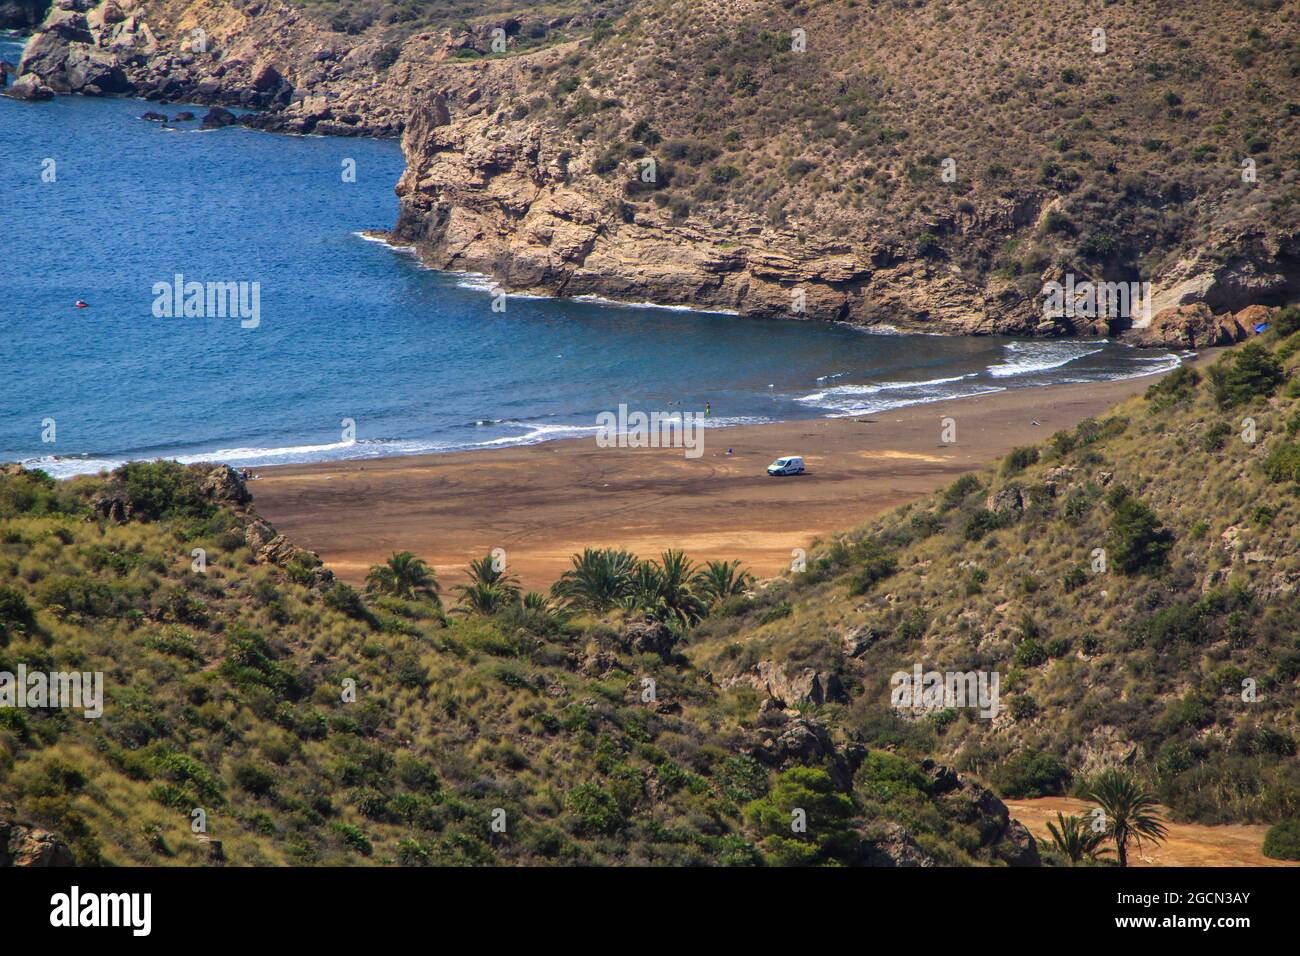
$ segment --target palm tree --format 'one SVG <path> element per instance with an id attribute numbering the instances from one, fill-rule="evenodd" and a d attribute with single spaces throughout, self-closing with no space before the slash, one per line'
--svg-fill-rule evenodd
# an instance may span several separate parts
<path id="1" fill-rule="evenodd" d="M 680 550 L 669 550 L 662 553 L 658 569 L 659 589 L 658 598 L 671 614 L 683 624 L 695 624 L 707 614 L 707 605 L 693 585 L 696 577 L 694 564 Z"/>
<path id="2" fill-rule="evenodd" d="M 742 562 L 737 561 L 709 561 L 696 575 L 696 585 L 701 592 L 709 597 L 711 603 L 717 604 L 730 598 L 742 595 L 754 585 L 754 578 L 749 572 L 740 570 Z"/>
<path id="3" fill-rule="evenodd" d="M 426 563 L 409 551 L 393 553 L 386 563 L 371 566 L 367 579 L 366 591 L 390 594 L 403 599 L 412 600 L 419 598 L 427 598 L 440 605 L 439 587 L 435 573 Z"/>
<path id="4" fill-rule="evenodd" d="M 573 555 L 571 569 L 564 572 L 552 587 L 552 596 L 573 607 L 586 609 L 599 613 L 606 612 L 631 593 L 633 588 L 632 576 L 637 564 L 636 556 L 629 552 L 611 549 L 596 549 L 586 548 L 581 555 Z"/>
<path id="5" fill-rule="evenodd" d="M 539 592 L 533 591 L 529 591 L 523 596 L 522 603 L 522 607 L 526 610 L 548 615 L 555 613 L 555 609 L 547 596 Z"/>
<path id="6" fill-rule="evenodd" d="M 510 607 L 517 606 L 519 602 L 518 593 L 500 585 L 478 581 L 465 585 L 455 587 L 459 594 L 457 606 L 453 609 L 453 613 L 491 616 Z"/>
<path id="7" fill-rule="evenodd" d="M 489 554 L 482 558 L 470 561 L 467 570 L 468 584 L 456 585 L 455 590 L 458 594 L 459 610 L 487 615 L 495 614 L 509 606 L 518 604 L 520 599 L 520 589 L 517 576 L 507 571 L 503 564 L 498 568 L 495 555 Z"/>
<path id="8" fill-rule="evenodd" d="M 631 591 L 619 602 L 626 610 L 643 612 L 648 619 L 687 626 L 696 623 L 707 614 L 708 606 L 695 584 L 696 576 L 693 563 L 680 551 L 669 550 L 663 553 L 659 562 L 645 561 L 639 563 L 631 576 Z"/>
<path id="9" fill-rule="evenodd" d="M 1143 838 L 1159 844 L 1167 837 L 1168 831 L 1158 811 L 1155 798 L 1143 790 L 1130 773 L 1117 769 L 1111 769 L 1098 774 L 1084 795 L 1099 804 L 1107 822 L 1104 832 L 1115 840 L 1119 866 L 1127 867 L 1127 848 L 1130 840 L 1134 841 L 1140 850 Z"/>
<path id="10" fill-rule="evenodd" d="M 1105 831 L 1094 831 L 1083 817 L 1073 815 L 1066 817 L 1058 810 L 1056 824 L 1048 820 L 1047 826 L 1052 838 L 1055 848 L 1074 865 L 1086 858 L 1092 859 L 1101 854 L 1110 853 L 1109 848 L 1099 848 L 1107 835 Z"/>
<path id="11" fill-rule="evenodd" d="M 491 553 L 481 558 L 470 562 L 467 569 L 467 573 L 472 582 L 477 582 L 502 586 L 508 590 L 519 591 L 517 576 L 507 570 L 503 562 L 499 570 L 496 565 L 496 559 Z"/>

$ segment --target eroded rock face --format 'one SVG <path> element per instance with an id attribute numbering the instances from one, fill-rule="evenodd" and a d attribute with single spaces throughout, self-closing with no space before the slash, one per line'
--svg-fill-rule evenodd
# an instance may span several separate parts
<path id="1" fill-rule="evenodd" d="M 782 707 L 796 707 L 803 704 L 819 704 L 846 699 L 844 688 L 838 675 L 833 672 L 807 667 L 792 671 L 772 661 L 760 661 L 749 670 L 724 682 L 727 687 L 746 683 L 765 693 Z"/>
<path id="2" fill-rule="evenodd" d="M 774 736 L 767 738 L 751 750 L 751 756 L 778 771 L 793 766 L 819 766 L 824 768 L 837 788 L 846 792 L 851 788 L 854 774 L 867 754 L 866 748 L 854 743 L 841 748 L 837 746 L 825 726 L 814 720 L 800 717 L 785 722 Z"/>
<path id="3" fill-rule="evenodd" d="M 659 622 L 636 622 L 628 625 L 621 636 L 624 646 L 637 654 L 656 654 L 667 663 L 670 659 L 677 639 L 669 627 Z"/>
<path id="4" fill-rule="evenodd" d="M 0 818 L 0 867 L 71 867 L 76 863 L 73 853 L 53 832 Z"/>
<path id="5" fill-rule="evenodd" d="M 253 499 L 241 474 L 228 465 L 220 465 L 213 468 L 201 485 L 201 490 L 215 501 L 219 503 L 243 507 Z"/>
<path id="6" fill-rule="evenodd" d="M 295 565 L 308 577 L 307 583 L 314 588 L 325 589 L 334 583 L 334 573 L 322 565 L 317 554 L 294 545 L 285 535 L 277 533 L 269 523 L 259 519 L 250 522 L 245 528 L 245 540 L 255 553 L 257 561 L 283 568 Z"/>
<path id="7" fill-rule="evenodd" d="M 34 75 L 21 76 L 3 92 L 7 95 L 16 99 L 36 101 L 52 99 L 54 91 L 43 83 Z"/>
<path id="8" fill-rule="evenodd" d="M 937 864 L 917 843 L 912 833 L 900 824 L 890 822 L 882 825 L 870 825 L 860 829 L 861 841 L 856 865 L 867 867 L 891 868 L 898 867 L 932 867 Z"/>

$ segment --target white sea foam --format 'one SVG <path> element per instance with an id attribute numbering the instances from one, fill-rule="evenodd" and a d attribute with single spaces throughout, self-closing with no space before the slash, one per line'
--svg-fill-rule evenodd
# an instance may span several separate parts
<path id="1" fill-rule="evenodd" d="M 811 404 L 823 404 L 827 400 L 847 397 L 877 394 L 881 392 L 902 390 L 925 389 L 932 389 L 938 386 L 959 382 L 976 376 L 979 373 L 968 373 L 964 375 L 909 382 L 888 382 L 873 384 L 834 386 L 797 398 L 796 401 Z"/>
<path id="2" fill-rule="evenodd" d="M 1006 387 L 977 385 L 966 391 L 940 393 L 911 397 L 890 397 L 864 401 L 856 401 L 849 399 L 829 400 L 817 403 L 830 411 L 826 417 L 836 418 L 875 413 L 916 405 L 970 398 L 1007 391 Z"/>
<path id="3" fill-rule="evenodd" d="M 1055 340 L 1042 342 L 1013 342 L 1004 346 L 1005 356 L 1004 362 L 988 366 L 987 373 L 996 378 L 1012 377 L 1026 375 L 1062 367 L 1078 360 L 1103 351 L 1101 347 L 1107 344 L 1107 340 L 1091 340 L 1084 342 L 1075 342 Z"/>

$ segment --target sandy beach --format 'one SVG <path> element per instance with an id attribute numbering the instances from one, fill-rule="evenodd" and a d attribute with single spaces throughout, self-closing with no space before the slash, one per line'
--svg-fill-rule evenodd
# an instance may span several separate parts
<path id="1" fill-rule="evenodd" d="M 252 486 L 258 510 L 297 544 L 318 551 L 329 566 L 350 583 L 362 582 L 369 567 L 396 550 L 411 550 L 434 566 L 444 586 L 462 582 L 465 563 L 496 548 L 505 549 L 509 567 L 529 589 L 546 589 L 583 547 L 620 547 L 651 557 L 668 548 L 684 549 L 693 559 L 739 559 L 761 578 L 787 569 L 793 549 L 806 546 L 813 537 L 853 527 L 874 514 L 912 500 L 1022 445 L 1034 443 L 1149 387 L 1154 375 L 1120 381 L 1017 389 L 975 398 L 913 406 L 862 417 L 706 429 L 703 456 L 691 459 L 680 449 L 599 448 L 593 437 L 470 452 L 264 468 Z M 774 458 L 790 453 L 805 456 L 809 473 L 801 477 L 769 478 L 764 469 Z M 942 418 L 956 419 L 957 442 L 941 442 Z"/>

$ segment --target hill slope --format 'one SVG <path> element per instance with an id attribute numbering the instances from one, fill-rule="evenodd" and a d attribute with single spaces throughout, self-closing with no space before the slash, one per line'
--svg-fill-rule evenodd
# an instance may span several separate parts
<path id="1" fill-rule="evenodd" d="M 720 864 L 837 862 L 878 866 L 1039 862 L 1035 842 L 985 788 L 937 766 L 860 747 L 818 722 L 799 718 L 764 727 L 676 651 L 679 631 L 634 615 L 567 616 L 532 596 L 522 604 L 486 587 L 470 588 L 460 613 L 446 615 L 429 594 L 360 596 L 256 518 L 238 476 L 229 469 L 160 463 L 125 466 L 108 479 L 78 479 L 63 485 L 10 465 L 0 475 L 0 830 L 21 836 L 12 853 L 18 860 L 58 859 L 66 843 L 80 864 Z M 14 676 L 49 672 L 103 674 L 102 717 L 33 697 L 15 707 Z M 807 829 L 791 830 L 794 812 L 803 814 Z"/>
<path id="2" fill-rule="evenodd" d="M 690 657 L 725 685 L 757 683 L 871 745 L 925 753 L 986 777 L 1008 798 L 1061 793 L 1095 771 L 1119 764 L 1137 769 L 1181 818 L 1208 823 L 1281 820 L 1300 811 L 1300 776 L 1295 743 L 1300 726 L 1296 681 L 1300 676 L 1300 380 L 1300 309 L 1283 312 L 1264 340 L 1228 352 L 1204 375 L 1185 367 L 1103 417 L 1012 453 L 999 468 L 964 477 L 944 492 L 825 542 L 810 555 L 807 570 L 780 581 L 725 616 L 712 617 L 694 634 Z M 998 672 L 1003 709 L 993 720 L 943 702 L 917 710 L 893 707 L 891 677 L 919 666 L 926 672 Z"/>

